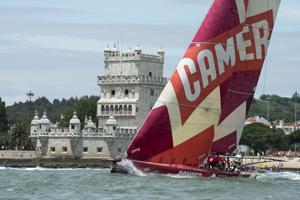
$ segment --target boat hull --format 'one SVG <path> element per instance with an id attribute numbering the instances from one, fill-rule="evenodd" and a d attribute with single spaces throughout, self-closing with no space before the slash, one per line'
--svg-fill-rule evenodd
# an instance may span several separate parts
<path id="1" fill-rule="evenodd" d="M 234 172 L 217 169 L 206 168 L 202 167 L 192 167 L 184 165 L 176 164 L 168 164 L 154 163 L 134 160 L 130 160 L 135 168 L 145 173 L 167 174 L 175 174 L 184 176 L 205 177 L 240 177 L 238 176 L 245 177 L 250 177 L 252 173 L 248 172 Z M 113 173 L 130 173 L 126 169 L 119 164 L 115 163 L 111 171 Z"/>

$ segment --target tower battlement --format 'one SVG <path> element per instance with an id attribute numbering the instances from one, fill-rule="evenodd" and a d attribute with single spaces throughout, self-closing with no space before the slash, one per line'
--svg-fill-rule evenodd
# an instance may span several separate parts
<path id="1" fill-rule="evenodd" d="M 157 52 L 157 54 L 147 54 L 143 53 L 141 48 L 139 47 L 134 48 L 136 49 L 130 49 L 125 52 L 122 52 L 116 48 L 111 48 L 107 47 L 104 51 L 104 62 L 110 62 L 114 61 L 116 62 L 120 62 L 125 61 L 123 62 L 134 60 L 143 60 L 153 62 L 159 62 L 164 63 L 164 51 L 163 49 L 159 49 Z"/>

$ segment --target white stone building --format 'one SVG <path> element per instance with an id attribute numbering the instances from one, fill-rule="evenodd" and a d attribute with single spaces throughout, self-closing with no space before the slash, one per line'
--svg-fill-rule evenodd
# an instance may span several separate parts
<path id="1" fill-rule="evenodd" d="M 106 121 L 111 114 L 114 116 L 118 123 L 121 132 L 128 133 L 136 133 L 139 127 L 148 114 L 165 85 L 167 81 L 163 76 L 164 52 L 161 48 L 156 55 L 149 55 L 143 53 L 140 47 L 137 47 L 133 50 L 130 49 L 127 53 L 122 53 L 115 48 L 106 48 L 104 52 L 105 60 L 104 59 L 105 65 L 104 75 L 98 77 L 98 84 L 101 88 L 100 99 L 98 102 L 97 109 L 98 124 L 105 124 Z"/>
<path id="2" fill-rule="evenodd" d="M 31 123 L 31 133 L 30 137 L 36 149 L 37 153 L 40 157 L 61 158 L 67 157 L 76 158 L 109 158 L 114 157 L 125 151 L 127 146 L 137 132 L 137 130 L 146 117 L 148 113 L 160 94 L 167 81 L 163 76 L 164 52 L 161 48 L 156 55 L 143 54 L 141 49 L 138 47 L 133 50 L 123 53 L 115 48 L 106 48 L 104 52 L 105 60 L 104 75 L 98 77 L 98 84 L 101 88 L 100 99 L 97 104 L 98 129 L 95 125 L 91 118 L 85 118 L 83 129 L 75 111 L 68 128 L 59 128 L 50 122 L 45 111 L 40 119 L 37 112 Z"/>
<path id="3" fill-rule="evenodd" d="M 245 124 L 246 125 L 254 123 L 261 123 L 267 126 L 271 127 L 271 124 L 268 120 L 261 116 L 252 116 L 254 117 L 250 117 L 246 119 Z"/>
<path id="4" fill-rule="evenodd" d="M 299 130 L 300 125 L 300 121 L 295 122 L 291 123 L 284 122 L 284 120 L 278 120 L 278 121 L 275 125 L 276 129 L 282 129 L 286 135 L 288 135 L 297 130 Z"/>

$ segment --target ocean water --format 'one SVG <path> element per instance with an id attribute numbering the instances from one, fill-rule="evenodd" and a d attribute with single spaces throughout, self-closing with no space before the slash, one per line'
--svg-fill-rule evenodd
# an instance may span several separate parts
<path id="1" fill-rule="evenodd" d="M 83 200 L 106 199 L 120 199 L 124 200 L 131 199 L 135 199 L 139 200 L 144 199 L 182 199 L 196 200 L 201 199 L 224 200 L 229 199 L 248 200 L 270 199 L 287 200 L 300 199 L 300 172 L 287 172 L 269 173 L 258 176 L 258 178 L 198 178 L 162 175 L 146 175 L 142 174 L 134 175 L 110 174 L 110 169 L 47 169 L 39 167 L 35 168 L 13 169 L 0 167 L 0 200 Z"/>

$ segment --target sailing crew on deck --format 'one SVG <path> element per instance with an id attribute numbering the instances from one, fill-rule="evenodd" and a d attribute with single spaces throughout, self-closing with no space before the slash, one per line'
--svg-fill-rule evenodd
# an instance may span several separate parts
<path id="1" fill-rule="evenodd" d="M 242 157 L 240 154 L 239 154 L 235 155 L 235 156 L 233 160 L 231 166 L 232 164 L 232 169 L 230 169 L 234 172 L 235 171 L 240 171 L 241 167 Z"/>

